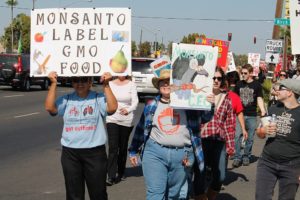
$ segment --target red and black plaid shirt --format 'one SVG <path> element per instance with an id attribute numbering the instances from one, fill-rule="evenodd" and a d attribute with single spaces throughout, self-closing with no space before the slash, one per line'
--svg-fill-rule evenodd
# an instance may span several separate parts
<path id="1" fill-rule="evenodd" d="M 234 144 L 235 132 L 236 120 L 236 116 L 233 111 L 231 100 L 228 95 L 227 93 L 223 101 L 220 106 L 215 112 L 213 117 L 211 121 L 210 121 L 206 124 L 202 125 L 201 130 L 201 138 L 211 138 L 223 141 L 227 142 L 226 143 L 226 152 L 231 155 L 234 153 L 234 148 L 235 142 Z"/>

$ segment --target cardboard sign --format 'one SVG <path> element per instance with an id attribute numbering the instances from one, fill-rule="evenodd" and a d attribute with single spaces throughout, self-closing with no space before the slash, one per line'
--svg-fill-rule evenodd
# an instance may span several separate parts
<path id="1" fill-rule="evenodd" d="M 266 52 L 281 53 L 282 51 L 283 45 L 283 41 L 281 40 L 268 40 L 267 39 L 265 48 Z"/>
<path id="2" fill-rule="evenodd" d="M 227 59 L 227 64 L 228 68 L 227 66 L 227 71 L 226 73 L 234 71 L 236 71 L 236 67 L 234 59 L 233 54 L 232 52 L 228 52 Z"/>
<path id="3" fill-rule="evenodd" d="M 290 16 L 290 20 L 291 38 L 292 55 L 300 54 L 300 15 L 300 4 L 299 0 L 291 0 L 289 2 Z"/>
<path id="4" fill-rule="evenodd" d="M 47 76 L 49 72 L 56 71 L 59 76 L 97 76 L 101 75 L 105 72 L 110 72 L 114 75 L 131 74 L 131 9 L 127 8 L 73 8 L 61 9 L 55 8 L 53 9 L 35 9 L 31 11 L 31 76 Z"/>
<path id="5" fill-rule="evenodd" d="M 160 75 L 161 70 L 165 69 L 169 69 L 170 71 L 171 67 L 171 61 L 169 57 L 168 56 L 164 56 L 156 60 L 151 63 L 150 64 L 151 67 L 153 72 L 156 77 L 159 77 Z"/>
<path id="6" fill-rule="evenodd" d="M 171 82 L 171 101 L 170 105 L 175 108 L 180 109 L 186 109 L 209 110 L 211 109 L 211 105 L 206 99 L 207 96 L 212 93 L 213 78 L 217 62 L 218 54 L 218 47 L 206 46 L 202 45 L 182 44 L 173 43 L 172 50 L 172 74 L 170 82 Z"/>
<path id="7" fill-rule="evenodd" d="M 229 46 L 230 42 L 226 41 L 219 40 L 207 38 L 203 38 L 197 37 L 199 38 L 196 38 L 195 44 L 199 44 L 203 45 L 214 46 L 212 47 L 217 46 L 218 48 L 218 56 L 217 65 L 222 68 L 225 72 L 227 71 L 226 64 L 227 59 L 227 55 L 229 48 Z"/>
<path id="8" fill-rule="evenodd" d="M 258 53 L 248 53 L 248 64 L 251 64 L 253 68 L 253 71 L 252 76 L 258 76 L 259 70 L 260 58 L 260 54 Z"/>

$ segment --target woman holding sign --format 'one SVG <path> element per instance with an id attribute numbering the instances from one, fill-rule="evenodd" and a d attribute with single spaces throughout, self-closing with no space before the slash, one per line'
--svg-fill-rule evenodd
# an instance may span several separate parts
<path id="1" fill-rule="evenodd" d="M 131 164 L 138 167 L 139 163 L 138 154 L 143 154 L 142 167 L 145 180 L 147 193 L 146 200 L 171 199 L 179 199 L 181 190 L 184 186 L 191 171 L 194 161 L 194 153 L 196 156 L 197 165 L 202 171 L 203 167 L 203 157 L 201 143 L 199 136 L 200 124 L 206 122 L 212 118 L 214 108 L 210 111 L 174 110 L 170 105 L 170 94 L 171 90 L 170 83 L 170 70 L 164 69 L 160 71 L 160 76 L 152 79 L 153 86 L 158 89 L 160 93 L 153 101 L 147 102 L 144 111 L 136 128 L 129 150 Z M 214 95 L 209 95 L 207 100 L 212 103 L 214 102 Z M 144 148 L 142 150 L 142 144 Z"/>
<path id="2" fill-rule="evenodd" d="M 84 199 L 85 189 L 85 183 L 86 183 L 91 200 L 107 200 L 106 184 L 107 158 L 105 144 L 107 140 L 103 120 L 107 114 L 113 114 L 117 108 L 117 101 L 108 84 L 111 79 L 111 73 L 104 73 L 102 77 L 104 94 L 95 92 L 90 90 L 92 86 L 92 81 L 91 77 L 72 77 L 72 84 L 74 92 L 56 98 L 57 78 L 56 72 L 51 72 L 48 76 L 51 82 L 51 85 L 45 103 L 45 109 L 53 116 L 58 115 L 63 117 L 64 122 L 61 141 L 62 149 L 61 162 L 65 179 L 66 195 L 66 199 L 71 200 Z"/>

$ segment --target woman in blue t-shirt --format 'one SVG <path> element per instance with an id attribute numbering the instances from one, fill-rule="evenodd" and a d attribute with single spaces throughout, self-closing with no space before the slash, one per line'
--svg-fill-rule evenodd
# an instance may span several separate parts
<path id="1" fill-rule="evenodd" d="M 107 114 L 113 114 L 117 108 L 117 101 L 110 88 L 108 83 L 111 79 L 111 73 L 104 73 L 100 80 L 103 82 L 103 89 L 104 93 L 98 93 L 90 90 L 92 86 L 92 81 L 91 77 L 72 77 L 72 84 L 74 92 L 56 98 L 57 80 L 57 76 L 56 72 L 51 72 L 48 76 L 51 83 L 45 103 L 45 109 L 53 116 L 58 115 L 63 117 L 64 122 L 61 141 L 62 149 L 61 161 L 65 180 L 66 194 L 66 199 L 71 200 L 80 199 L 84 199 L 85 182 L 87 186 L 91 200 L 107 200 L 106 184 L 107 158 L 105 144 L 107 140 L 103 120 Z"/>

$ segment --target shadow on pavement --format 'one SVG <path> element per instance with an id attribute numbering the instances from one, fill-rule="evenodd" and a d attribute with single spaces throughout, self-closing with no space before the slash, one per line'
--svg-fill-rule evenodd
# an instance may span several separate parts
<path id="1" fill-rule="evenodd" d="M 134 167 L 126 168 L 126 176 L 129 177 L 139 177 L 143 176 L 142 167 L 140 166 L 136 167 Z"/>
<path id="2" fill-rule="evenodd" d="M 243 174 L 238 173 L 228 170 L 226 174 L 226 178 L 223 184 L 226 186 L 232 183 L 233 182 L 238 181 L 249 182 L 249 179 Z"/>
<path id="3" fill-rule="evenodd" d="M 230 194 L 224 193 L 222 193 L 218 195 L 216 199 L 217 200 L 236 200 L 238 199 L 234 197 Z"/>

